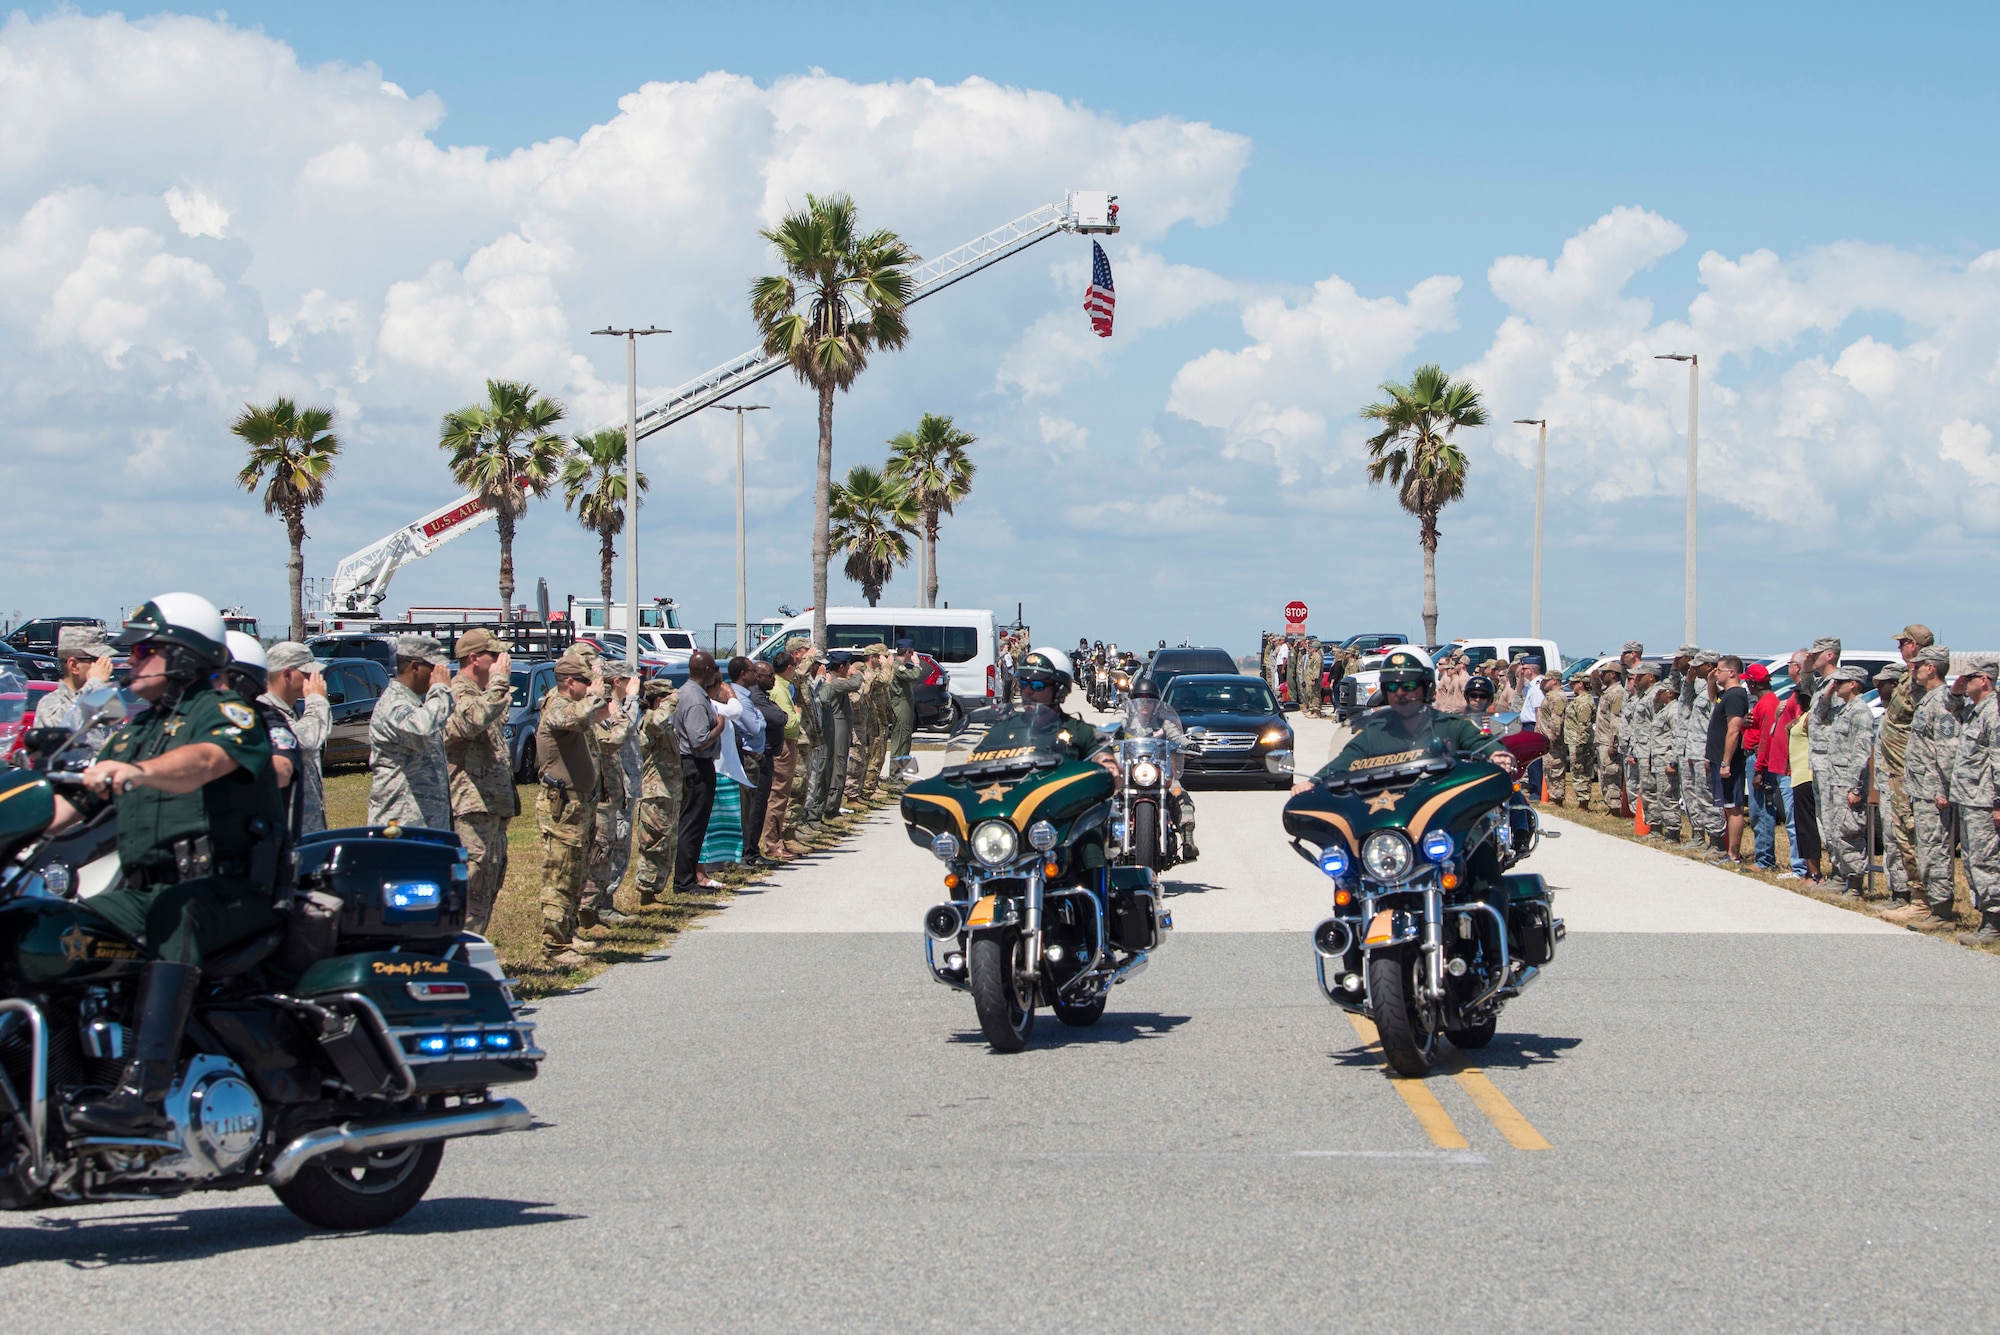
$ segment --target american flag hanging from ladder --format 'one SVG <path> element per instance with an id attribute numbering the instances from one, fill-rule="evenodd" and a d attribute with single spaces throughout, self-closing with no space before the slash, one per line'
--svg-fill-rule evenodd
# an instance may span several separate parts
<path id="1" fill-rule="evenodd" d="M 1112 335 L 1115 298 L 1112 274 L 1108 259 L 1100 244 L 1093 241 L 1093 262 L 1091 282 L 1084 301 L 1084 307 L 1094 331 L 1101 337 L 1107 338 Z"/>

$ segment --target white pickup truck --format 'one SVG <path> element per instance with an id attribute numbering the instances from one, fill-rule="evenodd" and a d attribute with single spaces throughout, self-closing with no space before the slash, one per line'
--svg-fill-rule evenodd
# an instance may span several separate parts
<path id="1" fill-rule="evenodd" d="M 1563 662 L 1556 641 L 1527 636 L 1481 637 L 1459 639 L 1424 654 L 1428 660 L 1455 651 L 1461 652 L 1473 667 L 1495 660 L 1510 662 L 1521 655 L 1560 667 Z M 1362 659 L 1357 670 L 1344 677 L 1338 692 L 1337 709 L 1340 719 L 1345 721 L 1380 703 L 1375 698 L 1384 654 L 1369 654 Z"/>

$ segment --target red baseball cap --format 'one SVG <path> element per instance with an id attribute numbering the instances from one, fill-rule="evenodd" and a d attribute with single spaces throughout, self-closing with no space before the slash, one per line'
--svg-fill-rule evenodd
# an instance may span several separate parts
<path id="1" fill-rule="evenodd" d="M 1743 677 L 1747 680 L 1762 683 L 1769 683 L 1769 669 L 1763 663 L 1752 663 L 1744 669 Z"/>

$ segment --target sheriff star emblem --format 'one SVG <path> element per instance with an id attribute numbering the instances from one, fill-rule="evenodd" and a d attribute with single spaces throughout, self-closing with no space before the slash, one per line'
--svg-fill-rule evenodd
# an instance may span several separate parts
<path id="1" fill-rule="evenodd" d="M 988 788 L 978 790 L 977 795 L 982 802 L 1000 801 L 1004 796 L 1004 786 L 996 782 Z"/>
<path id="2" fill-rule="evenodd" d="M 1367 799 L 1367 808 L 1370 813 L 1378 813 L 1392 811 L 1397 804 L 1400 795 L 1392 791 L 1384 791 Z"/>
<path id="3" fill-rule="evenodd" d="M 90 958 L 92 939 L 79 928 L 72 927 L 58 938 L 66 961 L 78 961 Z"/>

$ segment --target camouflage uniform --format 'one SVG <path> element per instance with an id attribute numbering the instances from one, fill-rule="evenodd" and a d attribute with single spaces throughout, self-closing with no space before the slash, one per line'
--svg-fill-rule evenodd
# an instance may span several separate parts
<path id="1" fill-rule="evenodd" d="M 1638 685 L 1639 674 L 1635 671 L 1621 715 L 1621 751 L 1630 763 L 1636 783 L 1634 791 L 1648 819 L 1659 810 L 1660 795 L 1653 779 L 1652 745 L 1655 733 L 1654 724 L 1656 711 L 1652 701 L 1652 685 Z"/>
<path id="2" fill-rule="evenodd" d="M 453 708 L 444 730 L 453 826 L 468 856 L 466 929 L 485 934 L 497 894 L 505 879 L 508 857 L 508 825 L 519 807 L 504 730 L 511 703 L 511 683 L 506 674 L 495 672 L 483 691 L 469 674 L 460 673 L 449 686 Z"/>
<path id="3" fill-rule="evenodd" d="M 571 700 L 559 685 L 544 697 L 537 737 L 541 788 L 536 803 L 537 823 L 544 849 L 540 897 L 544 951 L 551 954 L 570 949 L 590 950 L 592 943 L 577 938 L 586 862 L 593 834 L 595 769 L 591 716 L 603 703 L 602 687 L 595 687 L 581 700 Z M 558 667 L 559 675 L 587 675 L 588 667 L 584 659 L 566 653 Z"/>
<path id="4" fill-rule="evenodd" d="M 1597 700 L 1586 678 L 1578 678 L 1575 691 L 1564 710 L 1563 729 L 1564 745 L 1576 791 L 1579 808 L 1587 808 L 1590 800 L 1592 778 L 1595 773 L 1594 729 Z"/>
<path id="5" fill-rule="evenodd" d="M 1536 729 L 1548 742 L 1549 748 L 1544 757 L 1543 774 L 1549 800 L 1561 806 L 1566 799 L 1566 780 L 1568 772 L 1568 752 L 1564 740 L 1564 727 L 1568 696 L 1556 679 L 1550 679 L 1553 684 L 1545 685 L 1542 705 L 1537 717 Z"/>
<path id="6" fill-rule="evenodd" d="M 2000 917 L 2000 836 L 1990 815 L 2000 800 L 2000 782 L 1996 782 L 1995 748 L 2000 745 L 2000 693 L 1991 692 L 1977 704 L 1966 702 L 1957 733 L 1950 792 L 1960 814 L 1961 850 L 1973 901 L 1987 927 Z"/>
<path id="7" fill-rule="evenodd" d="M 1826 784 L 1836 820 L 1826 841 L 1837 871 L 1847 879 L 1850 891 L 1857 892 L 1870 866 L 1872 850 L 1867 843 L 1868 773 L 1875 746 L 1875 721 L 1870 707 L 1858 697 L 1844 704 L 1835 701 L 1831 707 L 1827 768 L 1814 767 L 1815 782 Z M 1858 806 L 1850 804 L 1850 795 L 1858 792 L 1862 800 Z M 1825 693 L 1831 698 L 1835 693 L 1830 685 Z"/>
<path id="8" fill-rule="evenodd" d="M 1708 726 L 1715 702 L 1708 694 L 1708 678 L 1691 673 L 1684 679 L 1680 701 L 1681 727 L 1680 765 L 1682 806 L 1688 817 L 1690 837 L 1698 841 L 1726 832 L 1725 816 L 1715 802 L 1710 783 L 1706 754 Z M 1695 666 L 1713 666 L 1719 655 L 1705 651 L 1695 659 Z"/>
<path id="9" fill-rule="evenodd" d="M 1322 709 L 1321 685 L 1324 668 L 1324 654 L 1316 640 L 1308 640 L 1301 655 L 1300 685 L 1302 694 L 1301 705 L 1303 712 L 1312 717 L 1319 717 Z"/>
<path id="10" fill-rule="evenodd" d="M 819 815 L 809 809 L 814 770 L 824 749 L 821 706 L 816 702 L 819 685 L 812 672 L 811 660 L 803 660 L 796 668 L 791 690 L 800 725 L 799 758 L 794 770 L 788 816 L 797 836 L 803 838 L 811 833 L 810 827 L 817 823 Z"/>
<path id="11" fill-rule="evenodd" d="M 621 697 L 627 678 L 614 674 L 606 675 L 612 690 L 619 692 L 607 717 L 593 728 L 596 770 L 592 835 L 579 921 L 585 927 L 597 926 L 604 911 L 614 909 L 614 896 L 629 862 L 632 833 L 632 798 L 623 757 L 632 733 L 637 704 Z"/>
<path id="12" fill-rule="evenodd" d="M 392 680 L 375 706 L 369 727 L 371 783 L 368 820 L 371 825 L 402 824 L 442 830 L 452 830 L 452 806 L 447 761 L 443 742 L 445 727 L 454 706 L 449 686 L 435 683 L 422 699 L 400 681 Z"/>
<path id="13" fill-rule="evenodd" d="M 678 741 L 672 721 L 677 693 L 663 681 L 649 682 L 643 698 L 645 706 L 634 725 L 641 757 L 637 824 L 638 837 L 636 881 L 641 905 L 655 904 L 663 893 L 671 895 L 681 799 L 681 771 Z"/>
<path id="14" fill-rule="evenodd" d="M 1680 706 L 1677 689 L 1675 695 L 1654 705 L 1650 728 L 1651 732 L 1647 773 L 1651 787 L 1642 789 L 1648 823 L 1662 840 L 1674 844 L 1682 842 L 1683 813 L 1680 803 L 1679 772 L 1679 750 L 1681 737 Z M 1660 692 L 1656 686 L 1652 693 L 1656 699 Z"/>
<path id="15" fill-rule="evenodd" d="M 824 743 L 818 750 L 807 800 L 808 816 L 812 821 L 830 821 L 839 817 L 854 724 L 855 704 L 864 683 L 860 675 L 850 670 L 845 676 L 836 676 L 830 671 L 818 682 L 813 694 L 814 705 L 820 714 L 820 727 Z"/>
<path id="16" fill-rule="evenodd" d="M 1952 833 L 1954 809 L 1948 805 L 1940 811 L 1936 803 L 1939 798 L 1949 799 L 1962 697 L 1954 697 L 1945 684 L 1920 692 L 1909 728 L 1903 779 L 1906 798 L 1912 806 L 1914 848 L 1919 876 L 1912 889 L 1921 886 L 1923 898 L 1934 915 L 1948 919 L 1952 916 L 1954 899 Z"/>
<path id="17" fill-rule="evenodd" d="M 1599 797 L 1608 813 L 1618 809 L 1623 799 L 1621 782 L 1622 764 L 1618 752 L 1618 739 L 1626 696 L 1624 685 L 1614 682 L 1601 688 L 1597 703 L 1595 721 L 1596 773 L 1599 786 Z"/>
<path id="18" fill-rule="evenodd" d="M 1916 864 L 1914 818 L 1905 782 L 1906 756 L 1918 692 L 1913 679 L 1905 673 L 1887 690 L 1880 691 L 1885 711 L 1879 722 L 1876 758 L 1877 781 L 1882 801 L 1881 818 L 1886 826 L 1889 846 L 1884 869 L 1892 897 L 1908 901 L 1921 876 Z"/>

